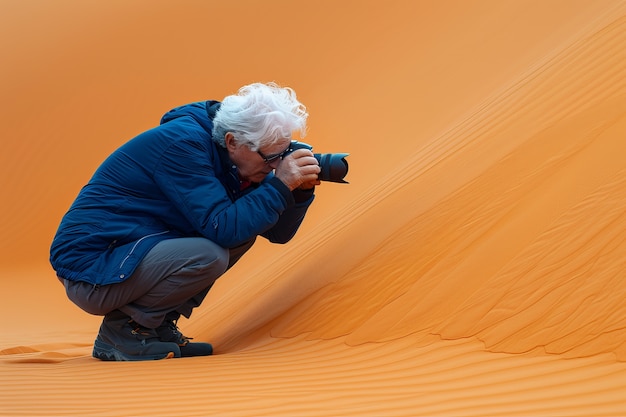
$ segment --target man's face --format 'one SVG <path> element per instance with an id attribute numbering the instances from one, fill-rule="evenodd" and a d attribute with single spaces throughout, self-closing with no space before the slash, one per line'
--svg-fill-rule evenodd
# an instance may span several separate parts
<path id="1" fill-rule="evenodd" d="M 271 145 L 263 146 L 257 151 L 251 150 L 248 144 L 237 142 L 231 133 L 227 133 L 225 138 L 230 160 L 237 166 L 241 179 L 257 183 L 260 182 L 280 164 L 282 154 L 289 148 L 291 141 L 289 138 L 284 138 Z"/>

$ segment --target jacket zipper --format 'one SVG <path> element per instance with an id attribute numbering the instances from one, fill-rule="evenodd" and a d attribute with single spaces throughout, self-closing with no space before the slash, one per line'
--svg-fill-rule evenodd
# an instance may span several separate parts
<path id="1" fill-rule="evenodd" d="M 130 251 L 120 264 L 119 267 L 121 269 L 127 260 L 133 253 L 140 242 L 147 238 L 156 236 L 168 233 L 170 231 L 168 230 L 165 231 L 151 234 L 144 236 L 137 241 L 133 246 Z"/>

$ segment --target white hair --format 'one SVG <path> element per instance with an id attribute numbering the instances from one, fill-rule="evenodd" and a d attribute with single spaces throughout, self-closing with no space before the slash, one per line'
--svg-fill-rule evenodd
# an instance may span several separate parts
<path id="1" fill-rule="evenodd" d="M 293 132 L 298 132 L 302 138 L 306 133 L 306 120 L 308 116 L 305 106 L 298 101 L 295 93 L 291 88 L 278 86 L 274 83 L 254 83 L 240 88 L 237 94 L 225 97 L 213 120 L 213 140 L 225 148 L 225 134 L 231 132 L 237 140 L 248 144 L 252 150 L 258 150 L 261 146 L 272 144 L 283 138 L 291 138 Z"/>

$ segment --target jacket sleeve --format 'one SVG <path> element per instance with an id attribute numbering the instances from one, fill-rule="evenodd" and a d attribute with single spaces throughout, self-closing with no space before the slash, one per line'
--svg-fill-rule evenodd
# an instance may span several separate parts
<path id="1" fill-rule="evenodd" d="M 205 140 L 180 139 L 173 142 L 165 151 L 156 167 L 154 174 L 155 181 L 167 197 L 199 234 L 223 247 L 229 248 L 237 246 L 256 236 L 265 232 L 275 225 L 283 212 L 294 205 L 295 201 L 287 186 L 277 179 L 263 182 L 257 189 L 232 202 L 223 184 L 216 176 L 212 154 Z"/>
<path id="2" fill-rule="evenodd" d="M 262 235 L 273 243 L 286 243 L 292 239 L 300 226 L 304 218 L 306 213 L 314 198 L 313 189 L 305 191 L 295 189 L 293 193 L 295 203 L 292 207 L 288 208 L 281 214 L 277 223 Z"/>

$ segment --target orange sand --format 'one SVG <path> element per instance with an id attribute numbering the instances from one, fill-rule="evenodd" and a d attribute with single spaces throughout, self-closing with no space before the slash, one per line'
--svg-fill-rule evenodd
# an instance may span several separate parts
<path id="1" fill-rule="evenodd" d="M 626 3 L 622 0 L 520 0 L 292 1 L 286 0 L 106 2 L 5 0 L 0 20 L 2 115 L 0 280 L 0 415 L 5 416 L 532 416 L 626 416 L 626 380 Z M 261 242 L 213 289 L 203 306 L 181 325 L 185 333 L 216 344 L 217 356 L 138 363 L 105 363 L 89 357 L 100 318 L 85 314 L 67 300 L 47 262 L 48 246 L 59 220 L 82 185 L 108 153 L 134 135 L 154 125 L 168 108 L 191 101 L 219 98 L 252 81 L 273 81 L 293 87 L 311 112 L 308 140 L 320 152 L 350 152 L 349 185 L 324 184 L 299 236 L 284 247 Z"/>

